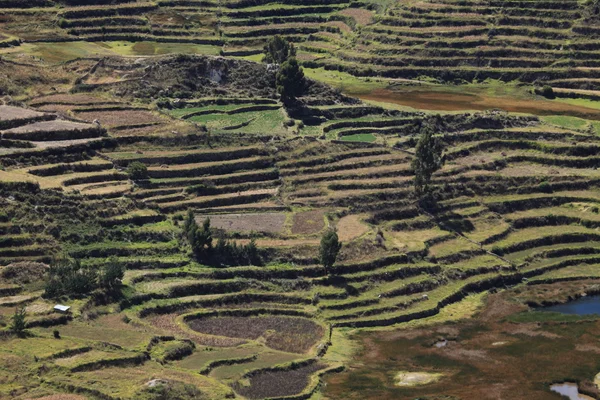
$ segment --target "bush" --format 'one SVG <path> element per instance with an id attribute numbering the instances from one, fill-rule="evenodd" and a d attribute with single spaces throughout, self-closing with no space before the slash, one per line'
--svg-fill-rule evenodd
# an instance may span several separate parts
<path id="1" fill-rule="evenodd" d="M 26 318 L 26 312 L 24 307 L 16 309 L 12 317 L 12 323 L 10 327 L 11 331 L 17 335 L 22 337 L 25 332 L 26 326 L 27 325 Z"/>
<path id="2" fill-rule="evenodd" d="M 57 330 L 53 330 L 53 337 L 57 339 L 58 339 L 62 338 L 60 336 L 60 332 Z"/>
<path id="3" fill-rule="evenodd" d="M 323 236 L 320 243 L 320 260 L 322 264 L 326 269 L 330 269 L 335 263 L 338 254 L 342 246 L 339 240 L 337 233 L 333 230 L 328 230 Z"/>
<path id="4" fill-rule="evenodd" d="M 135 181 L 139 180 L 148 179 L 148 171 L 146 165 L 137 161 L 133 161 L 135 162 L 130 163 L 126 171 L 130 179 Z"/>

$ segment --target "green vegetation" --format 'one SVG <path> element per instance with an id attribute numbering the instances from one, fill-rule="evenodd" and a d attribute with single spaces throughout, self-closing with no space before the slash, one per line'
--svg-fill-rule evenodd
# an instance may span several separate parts
<path id="1" fill-rule="evenodd" d="M 281 96 L 283 102 L 288 103 L 301 94 L 305 86 L 305 80 L 303 72 L 296 59 L 293 56 L 282 63 L 277 73 L 276 80 L 277 91 Z"/>
<path id="2" fill-rule="evenodd" d="M 131 179 L 135 181 L 148 178 L 148 171 L 147 166 L 142 163 L 137 161 L 133 161 L 135 162 L 130 163 L 127 168 L 127 173 Z"/>
<path id="3" fill-rule="evenodd" d="M 180 1 L 1 0 L 0 5 L 0 92 L 6 95 L 0 113 L 0 326 L 5 331 L 0 346 L 0 398 L 41 398 L 70 391 L 97 398 L 149 399 L 298 398 L 548 398 L 550 382 L 573 381 L 592 397 L 600 395 L 591 382 L 599 367 L 593 356 L 598 320 L 539 312 L 532 307 L 598 293 L 600 252 L 599 139 L 600 115 L 596 7 L 573 1 L 376 1 L 358 2 Z M 405 379 L 430 374 L 440 379 L 415 388 L 397 380 L 401 370 Z M 15 335 L 13 309 L 24 310 L 22 322 L 27 334 Z M 53 312 L 56 302 L 70 306 L 69 313 Z M 341 372 L 344 366 L 355 366 L 326 382 L 328 373 Z"/>
<path id="4" fill-rule="evenodd" d="M 270 64 L 283 64 L 291 57 L 296 57 L 296 50 L 293 44 L 288 41 L 280 36 L 276 35 L 270 39 L 265 46 L 264 53 L 263 62 Z"/>
<path id="5" fill-rule="evenodd" d="M 436 126 L 434 120 L 426 121 L 420 132 L 420 136 L 415 149 L 415 156 L 412 163 L 412 167 L 415 174 L 415 180 L 414 184 L 417 195 L 423 195 L 429 191 L 429 187 L 433 173 L 440 169 L 444 165 L 444 160 L 442 156 L 443 148 L 441 143 L 434 135 L 434 130 Z"/>
<path id="6" fill-rule="evenodd" d="M 336 261 L 337 257 L 342 245 L 339 241 L 338 235 L 335 231 L 330 229 L 326 231 L 323 235 L 321 239 L 320 246 L 320 259 L 321 263 L 325 269 L 329 271 L 334 265 Z"/>
<path id="7" fill-rule="evenodd" d="M 26 330 L 27 324 L 26 315 L 26 311 L 24 307 L 20 307 L 22 308 L 17 308 L 12 316 L 12 320 L 10 328 L 13 333 L 18 336 L 23 336 Z"/>

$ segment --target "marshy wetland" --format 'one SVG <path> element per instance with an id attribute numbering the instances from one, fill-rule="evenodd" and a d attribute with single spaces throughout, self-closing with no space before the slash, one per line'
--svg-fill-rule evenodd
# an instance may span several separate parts
<path id="1" fill-rule="evenodd" d="M 521 286 L 484 296 L 474 314 L 459 320 L 371 333 L 361 332 L 351 335 L 362 344 L 354 360 L 350 362 L 346 371 L 328 378 L 325 393 L 329 398 L 376 399 L 559 399 L 558 391 L 574 399 L 596 399 L 600 392 L 594 380 L 600 369 L 600 315 L 576 316 L 540 310 L 540 295 L 544 294 L 544 302 L 567 301 L 599 286 L 600 281 L 587 281 L 579 284 L 562 283 Z M 557 307 L 580 304 L 581 299 Z M 596 296 L 582 299 L 597 301 Z M 447 345 L 438 346 L 441 341 Z"/>

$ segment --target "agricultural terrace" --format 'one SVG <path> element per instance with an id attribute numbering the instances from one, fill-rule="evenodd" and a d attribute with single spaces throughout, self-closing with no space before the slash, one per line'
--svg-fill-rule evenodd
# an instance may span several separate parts
<path id="1" fill-rule="evenodd" d="M 241 0 L 214 1 L 144 0 L 93 1 L 49 0 L 5 1 L 0 2 L 0 11 L 4 17 L 0 25 L 0 47 L 21 46 L 25 52 L 55 61 L 98 55 L 151 55 L 186 52 L 260 59 L 267 38 L 278 34 L 297 44 L 299 57 L 306 67 L 348 72 L 353 75 L 461 83 L 493 79 L 551 85 L 559 97 L 597 98 L 597 29 L 592 2 L 544 0 L 518 1 L 471 0 L 407 1 L 403 2 L 338 0 L 299 2 L 295 0 L 258 2 Z M 37 30 L 28 29 L 33 19 L 39 25 Z M 72 42 L 69 50 L 59 43 Z"/>
<path id="2" fill-rule="evenodd" d="M 307 398 L 318 396 L 327 375 L 344 370 L 351 345 L 349 332 L 358 328 L 409 327 L 468 316 L 474 297 L 509 286 L 595 278 L 600 245 L 599 138 L 594 120 L 554 115 L 514 114 L 496 110 L 443 112 L 435 119 L 429 112 L 379 103 L 364 103 L 309 78 L 294 107 L 285 107 L 278 97 L 274 68 L 239 58 L 190 55 L 121 58 L 109 53 L 80 58 L 51 67 L 12 47 L 0 64 L 20 79 L 6 87 L 0 118 L 0 323 L 8 327 L 16 307 L 25 307 L 27 337 L 7 332 L 0 341 L 0 396 L 27 399 L 73 392 L 103 399 L 148 398 L 165 387 L 193 398 Z M 320 2 L 316 4 L 172 1 L 80 4 L 73 0 L 61 7 L 51 0 L 26 3 L 3 0 L 2 29 L 23 39 L 22 50 L 43 34 L 48 40 L 131 41 L 131 34 L 166 44 L 174 37 L 209 46 L 250 46 L 237 56 L 254 55 L 278 25 L 299 38 L 299 56 L 306 65 L 331 67 L 352 64 L 352 74 L 367 74 L 346 41 L 361 34 L 354 44 L 366 59 L 381 51 L 380 61 L 364 60 L 375 74 L 408 78 L 447 72 L 465 80 L 472 71 L 485 71 L 497 79 L 530 78 L 541 69 L 551 81 L 584 75 L 592 84 L 595 68 L 579 66 L 576 55 L 595 51 L 570 47 L 584 44 L 582 5 L 566 2 L 508 2 L 499 17 L 496 2 L 400 3 L 383 8 L 363 9 L 364 3 Z M 554 61 L 520 66 L 527 58 L 519 56 L 514 64 L 469 65 L 470 56 L 442 67 L 435 60 L 453 62 L 451 57 L 432 55 L 426 66 L 384 65 L 385 57 L 412 62 L 405 52 L 417 52 L 414 61 L 451 43 L 469 53 L 468 41 L 457 33 L 471 30 L 499 48 L 532 45 L 536 57 L 559 57 L 568 50 L 576 64 L 567 71 Z M 46 297 L 47 279 L 64 258 L 77 259 L 79 271 L 105 273 L 106 266 L 123 267 L 124 277 L 107 290 L 92 287 L 91 295 Z M 423 127 L 433 123 L 434 136 L 444 147 L 444 166 L 433 174 L 428 201 L 416 197 L 412 164 Z M 251 262 L 201 262 L 185 232 L 189 211 L 199 227 L 208 219 L 215 248 L 257 249 Z M 326 270 L 318 259 L 321 236 L 336 227 L 342 247 L 336 263 Z M 549 24 L 533 45 L 516 32 L 552 14 L 553 23 L 563 18 L 568 25 Z M 318 60 L 307 57 L 311 43 L 326 44 Z M 589 370 L 565 370 L 565 377 L 587 379 Z M 35 16 L 42 28 L 29 33 L 22 29 Z M 69 314 L 52 312 L 57 301 L 72 306 Z M 430 362 L 428 351 L 413 349 L 409 356 Z M 549 394 L 545 376 L 535 389 Z M 189 27 L 183 26 L 179 16 L 188 14 Z M 452 41 L 438 35 L 453 32 Z"/>

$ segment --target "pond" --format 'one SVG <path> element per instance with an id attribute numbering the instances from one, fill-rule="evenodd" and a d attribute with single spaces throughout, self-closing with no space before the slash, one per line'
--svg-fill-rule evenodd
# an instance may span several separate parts
<path id="1" fill-rule="evenodd" d="M 553 391 L 560 394 L 565 397 L 569 398 L 571 400 L 593 400 L 593 398 L 589 396 L 579 393 L 578 387 L 577 383 L 565 382 L 551 385 L 550 388 Z"/>
<path id="2" fill-rule="evenodd" d="M 552 306 L 544 307 L 541 310 L 549 312 L 556 312 L 565 314 L 578 315 L 591 315 L 596 314 L 600 315 L 600 296 L 586 296 L 570 302 L 556 305 Z"/>

